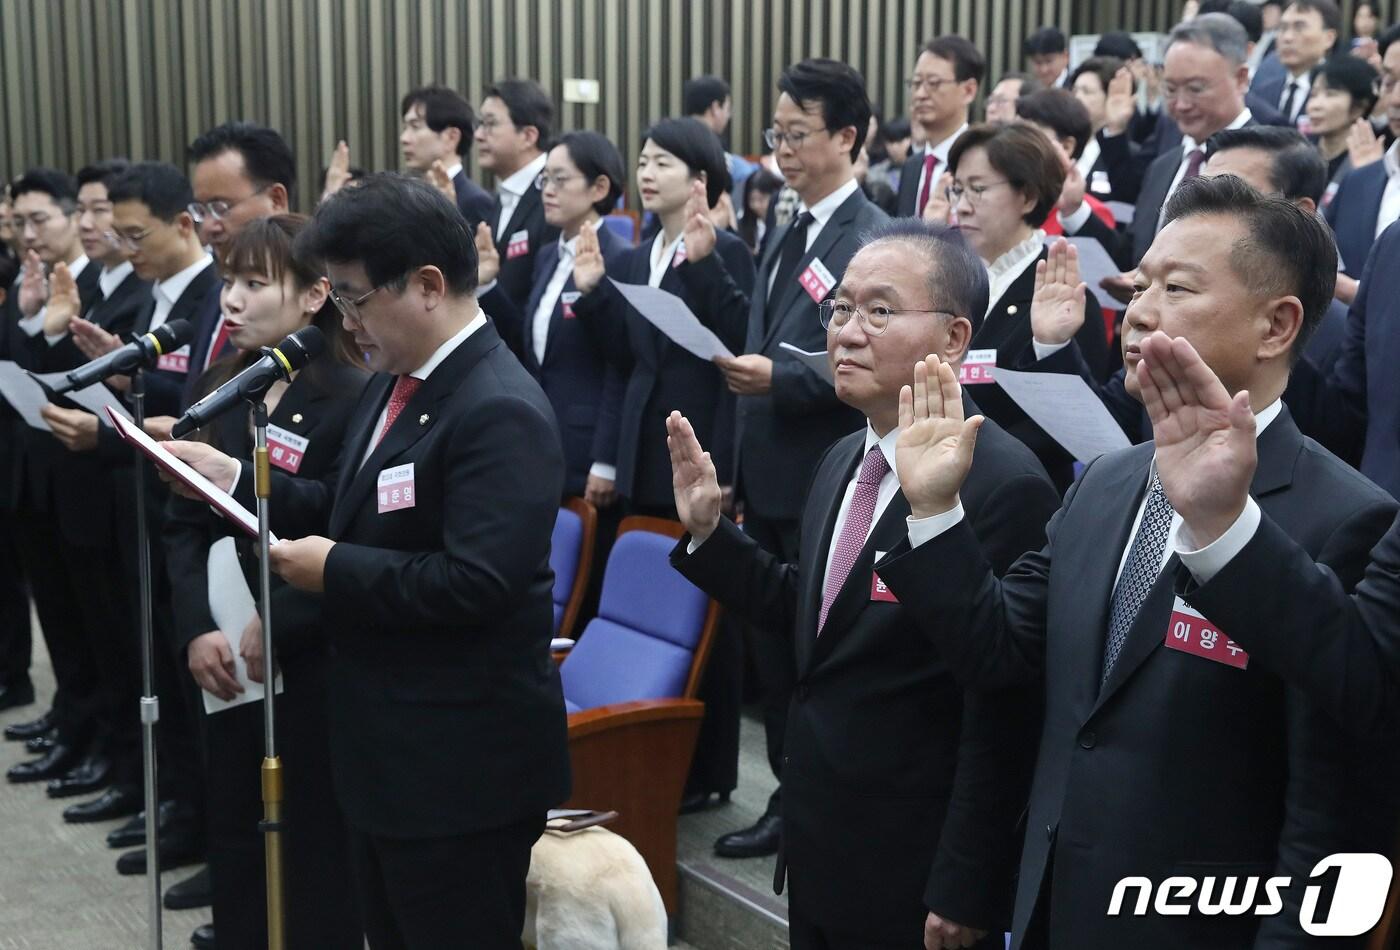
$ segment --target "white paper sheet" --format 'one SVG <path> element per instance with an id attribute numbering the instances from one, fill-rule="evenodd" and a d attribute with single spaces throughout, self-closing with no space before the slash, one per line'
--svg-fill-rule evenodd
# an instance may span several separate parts
<path id="1" fill-rule="evenodd" d="M 1095 296 L 1101 306 L 1106 309 L 1121 310 L 1126 306 L 1121 302 L 1116 300 L 1099 285 L 1104 277 L 1117 277 L 1122 273 L 1107 251 L 1097 239 L 1090 237 L 1078 237 L 1070 236 L 1065 239 L 1077 249 L 1080 274 L 1081 278 L 1087 285 L 1089 292 Z M 1047 245 L 1055 239 L 1047 238 Z"/>
<path id="2" fill-rule="evenodd" d="M 734 355 L 711 329 L 703 325 L 682 299 L 666 291 L 648 286 L 623 283 L 609 278 L 620 293 L 639 313 L 672 341 L 699 358 L 708 361 L 718 356 L 730 358 Z"/>
<path id="3" fill-rule="evenodd" d="M 1030 418 L 1080 462 L 1087 464 L 1099 455 L 1129 447 L 1130 441 L 1091 387 L 1078 375 L 1015 371 L 997 367 L 995 381 Z"/>
<path id="4" fill-rule="evenodd" d="M 239 565 L 234 539 L 225 536 L 210 546 L 207 568 L 209 608 L 217 629 L 228 639 L 235 665 L 235 677 L 245 691 L 228 702 L 201 689 L 206 713 L 213 714 L 248 703 L 261 701 L 264 695 L 264 684 L 253 682 L 248 677 L 246 664 L 239 652 L 239 638 L 256 613 L 256 603 Z M 273 683 L 277 694 L 284 692 L 280 672 Z"/>
<path id="5" fill-rule="evenodd" d="M 105 409 L 109 407 L 127 419 L 131 418 L 130 414 L 117 396 L 103 382 L 98 382 L 81 389 L 64 393 L 62 397 L 95 414 L 104 425 L 111 427 L 112 423 Z M 48 386 L 55 389 L 66 382 L 67 373 L 37 374 L 36 378 Z"/>
<path id="6" fill-rule="evenodd" d="M 821 378 L 834 385 L 834 379 L 826 351 L 805 351 L 788 342 L 780 342 L 779 348 L 792 353 L 801 362 L 817 373 Z"/>
<path id="7" fill-rule="evenodd" d="M 22 368 L 12 361 L 0 361 L 0 395 L 10 404 L 29 426 L 46 431 L 52 431 L 50 427 L 40 414 L 41 409 L 48 404 L 48 398 L 38 383 L 28 376 Z"/>
<path id="8" fill-rule="evenodd" d="M 1131 224 L 1135 216 L 1135 205 L 1126 202 L 1116 201 L 1110 201 L 1105 203 L 1107 208 L 1113 215 L 1117 224 L 1126 226 Z"/>

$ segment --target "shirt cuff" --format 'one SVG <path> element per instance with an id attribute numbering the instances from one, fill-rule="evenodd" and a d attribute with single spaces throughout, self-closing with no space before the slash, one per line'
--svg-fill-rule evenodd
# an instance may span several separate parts
<path id="1" fill-rule="evenodd" d="M 46 313 L 46 307 L 44 307 L 32 317 L 23 318 L 18 321 L 19 328 L 29 337 L 33 337 L 39 334 L 42 330 Z"/>
<path id="2" fill-rule="evenodd" d="M 948 511 L 927 518 L 917 519 L 911 516 L 907 517 L 907 528 L 911 548 L 915 548 L 935 538 L 960 523 L 964 517 L 964 509 L 960 502 Z"/>
<path id="3" fill-rule="evenodd" d="M 1075 235 L 1086 223 L 1092 213 L 1092 209 L 1086 197 L 1081 203 L 1079 209 L 1069 216 L 1061 216 L 1062 229 L 1066 235 Z"/>
<path id="4" fill-rule="evenodd" d="M 1189 536 L 1189 529 L 1183 524 L 1174 543 L 1177 554 L 1199 584 L 1206 584 L 1239 554 L 1256 533 L 1261 521 L 1261 512 L 1253 498 L 1247 498 L 1246 505 L 1240 515 L 1227 531 L 1212 543 L 1198 550 L 1188 550 L 1186 546 L 1195 542 Z"/>
<path id="5" fill-rule="evenodd" d="M 687 545 L 687 555 L 694 554 L 703 543 L 708 539 L 697 540 L 692 536 Z"/>
<path id="6" fill-rule="evenodd" d="M 241 478 L 242 468 L 241 463 L 238 467 L 232 482 L 227 490 L 227 494 L 231 497 L 234 497 L 236 492 L 237 486 Z"/>
<path id="7" fill-rule="evenodd" d="M 600 462 L 594 462 L 589 469 L 589 475 L 610 481 L 616 482 L 617 471 L 616 466 Z"/>
<path id="8" fill-rule="evenodd" d="M 1068 346 L 1073 341 L 1067 341 L 1056 344 L 1043 343 L 1037 340 L 1033 340 L 1033 345 L 1036 361 L 1044 360 Z"/>

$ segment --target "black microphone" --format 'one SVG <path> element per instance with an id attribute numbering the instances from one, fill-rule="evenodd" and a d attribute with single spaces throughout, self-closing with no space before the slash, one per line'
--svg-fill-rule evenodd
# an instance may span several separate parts
<path id="1" fill-rule="evenodd" d="M 193 337 L 194 329 L 189 320 L 180 319 L 165 323 L 122 347 L 69 372 L 62 383 L 55 388 L 56 395 L 84 388 L 114 375 L 127 375 L 138 369 L 152 366 L 163 355 L 169 354 L 188 344 Z"/>
<path id="2" fill-rule="evenodd" d="M 177 439 L 204 425 L 243 402 L 261 397 L 277 380 L 290 380 L 291 375 L 322 353 L 325 347 L 325 339 L 320 329 L 313 325 L 309 325 L 287 337 L 275 347 L 261 349 L 263 357 L 233 378 L 191 406 L 172 427 L 171 436 Z"/>

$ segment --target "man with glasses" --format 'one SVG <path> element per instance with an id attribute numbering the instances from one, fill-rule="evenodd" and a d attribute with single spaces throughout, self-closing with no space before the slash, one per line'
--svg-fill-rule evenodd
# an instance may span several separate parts
<path id="1" fill-rule="evenodd" d="M 912 363 L 932 352 L 956 365 L 961 361 L 987 307 L 988 283 L 984 266 L 956 232 L 913 219 L 875 224 L 820 311 L 836 397 L 859 413 L 853 430 L 831 444 L 812 465 L 793 459 L 789 470 L 804 473 L 799 546 L 782 556 L 763 549 L 749 530 L 721 517 L 718 475 L 686 418 L 675 412 L 668 421 L 677 511 L 689 533 L 671 554 L 675 568 L 734 612 L 750 620 L 793 659 L 798 677 L 787 720 L 783 781 L 783 848 L 777 883 L 786 871 L 793 948 L 1001 947 L 1017 832 L 1034 746 L 1034 693 L 966 694 L 953 683 L 944 661 L 871 567 L 907 534 L 908 509 L 894 472 L 895 447 L 902 430 L 901 390 L 913 383 Z M 1035 457 L 1016 439 L 988 422 L 966 496 L 984 553 L 1002 570 L 1023 553 L 1039 547 L 1058 496 Z"/>
<path id="2" fill-rule="evenodd" d="M 912 153 L 906 160 L 901 173 L 897 212 L 900 217 L 920 217 L 931 196 L 935 194 L 947 169 L 947 154 L 956 140 L 967 127 L 970 105 L 976 99 L 985 68 L 985 60 L 981 52 L 962 36 L 951 35 L 935 38 L 927 43 L 917 58 L 913 73 L 906 81 L 911 122 L 921 133 L 914 137 L 924 143 L 923 150 Z"/>
<path id="3" fill-rule="evenodd" d="M 778 79 L 779 96 L 766 137 L 784 177 L 800 198 L 799 215 L 767 242 L 752 297 L 744 295 L 715 252 L 714 229 L 704 214 L 695 214 L 684 235 L 689 266 L 678 270 L 704 318 L 737 356 L 717 361 L 738 401 L 736 496 L 743 503 L 747 532 L 764 550 L 785 561 L 795 561 L 805 479 L 792 474 L 810 471 L 825 448 L 859 421 L 854 411 L 838 399 L 830 383 L 780 346 L 785 343 L 812 352 L 826 345 L 816 308 L 836 287 L 858 245 L 860 233 L 887 221 L 885 214 L 868 201 L 855 178 L 853 168 L 869 126 L 871 108 L 862 77 L 851 66 L 828 59 L 808 59 L 789 67 Z M 784 723 L 794 676 L 791 653 L 766 633 L 749 637 L 764 700 L 770 766 L 781 780 Z M 778 848 L 782 825 L 780 789 L 774 792 L 764 816 L 753 827 L 723 836 L 715 846 L 721 856 L 740 857 L 773 854 Z M 738 706 L 724 712 L 737 722 Z"/>
<path id="4" fill-rule="evenodd" d="M 1249 91 L 1280 111 L 1289 123 L 1295 125 L 1306 115 L 1305 110 L 1311 91 L 1313 71 L 1332 51 L 1340 35 L 1341 15 L 1337 5 L 1331 0 L 1295 0 L 1286 7 L 1280 18 L 1276 42 L 1276 66 L 1261 68 L 1254 78 Z"/>

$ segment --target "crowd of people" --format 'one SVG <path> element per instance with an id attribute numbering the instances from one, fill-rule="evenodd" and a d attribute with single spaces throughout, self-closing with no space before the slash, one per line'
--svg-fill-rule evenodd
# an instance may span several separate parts
<path id="1" fill-rule="evenodd" d="M 136 494 L 144 493 L 154 578 L 160 867 L 202 867 L 165 891 L 166 907 L 213 907 L 195 947 L 265 946 L 261 704 L 240 701 L 250 686 L 281 677 L 277 727 L 285 763 L 288 945 L 296 947 L 519 947 L 531 846 L 570 789 L 565 704 L 554 660 L 549 542 L 561 500 L 581 497 L 599 512 L 598 570 L 623 515 L 655 515 L 685 526 L 671 564 L 726 609 L 700 688 L 706 716 L 680 811 L 711 809 L 736 788 L 740 706 L 756 702 L 777 787 L 759 821 L 718 838 L 715 853 L 734 860 L 776 854 L 795 948 L 1013 947 L 1301 947 L 1328 915 L 1304 889 L 1331 854 L 1393 853 L 1400 824 L 1398 772 L 1400 400 L 1390 357 L 1399 357 L 1400 159 L 1400 32 L 1359 2 L 1349 41 L 1334 0 L 1193 0 L 1152 63 L 1128 33 L 1106 33 L 1079 64 L 1054 26 L 1025 38 L 1025 71 L 989 77 L 982 52 L 956 34 L 925 42 L 906 81 L 908 113 L 883 119 L 857 69 L 829 58 L 806 58 L 781 72 L 762 156 L 727 153 L 731 90 L 714 75 L 688 81 L 680 114 L 653 121 L 632 170 L 604 134 L 555 128 L 555 103 L 531 78 L 501 78 L 474 104 L 443 85 L 411 89 L 400 102 L 402 173 L 366 173 L 339 142 L 319 183 L 297 182 L 294 155 L 279 130 L 233 120 L 191 142 L 184 166 L 103 156 L 75 172 L 33 167 L 9 181 L 0 204 L 0 357 L 36 374 L 71 371 L 177 319 L 193 324 L 193 339 L 142 374 L 146 432 L 251 509 L 255 505 L 251 410 L 240 407 L 186 439 L 170 438 L 177 418 L 294 331 L 319 327 L 327 352 L 268 391 L 276 657 L 263 656 L 261 618 L 221 629 L 220 589 L 258 582 L 254 543 L 202 500 L 139 464 L 113 427 L 62 399 L 43 407 L 43 429 L 0 409 L 0 710 L 33 705 L 31 602 L 57 681 L 47 710 L 3 730 L 32 753 L 6 779 L 42 785 L 72 824 L 125 820 L 106 835 L 120 874 L 145 874 Z M 1072 375 L 1102 402 L 1133 448 L 1078 459 L 996 382 L 997 370 Z M 700 359 L 636 310 L 617 283 L 656 287 L 678 297 L 734 356 Z M 1203 890 L 1139 905 L 1122 883 L 1185 877 Z M 1098 243 L 1117 270 L 1088 287 L 1079 268 L 1086 242 Z M 1278 906 L 1264 911 L 1264 880 L 1282 877 Z M 113 375 L 104 384 L 129 403 L 133 380 Z M 825 375 L 793 352 L 826 352 Z M 471 149 L 491 188 L 463 170 Z"/>

